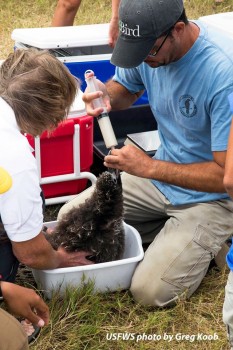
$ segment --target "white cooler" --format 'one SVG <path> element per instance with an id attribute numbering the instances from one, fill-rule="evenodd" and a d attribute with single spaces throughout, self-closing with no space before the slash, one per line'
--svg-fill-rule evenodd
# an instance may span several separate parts
<path id="1" fill-rule="evenodd" d="M 233 12 L 224 12 L 226 13 L 221 13 L 212 15 L 204 16 L 199 18 L 200 21 L 222 33 L 233 38 Z"/>
<path id="2" fill-rule="evenodd" d="M 84 78 L 85 71 L 89 69 L 93 70 L 98 78 L 104 82 L 110 79 L 114 74 L 115 70 L 115 66 L 110 63 L 112 49 L 108 44 L 109 23 L 104 24 L 97 24 L 61 27 L 33 28 L 26 28 L 14 29 L 11 36 L 15 43 L 15 48 L 23 48 L 34 47 L 40 49 L 48 49 L 62 62 L 66 65 L 72 74 L 82 80 L 82 90 L 84 90 L 86 86 Z M 147 94 L 145 93 L 135 104 L 147 104 L 148 102 Z"/>

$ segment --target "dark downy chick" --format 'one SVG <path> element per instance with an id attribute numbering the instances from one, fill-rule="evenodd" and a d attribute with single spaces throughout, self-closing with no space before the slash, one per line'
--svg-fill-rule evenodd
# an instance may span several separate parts
<path id="1" fill-rule="evenodd" d="M 110 172 L 106 171 L 101 174 L 97 180 L 95 189 L 91 197 L 78 207 L 72 208 L 68 213 L 64 214 L 51 234 L 44 233 L 46 237 L 56 251 L 60 245 L 67 251 L 71 252 L 76 251 L 90 251 L 94 257 L 91 259 L 98 263 L 112 261 L 121 259 L 124 251 L 125 241 L 123 222 L 123 201 L 121 180 L 119 175 L 117 180 Z"/>

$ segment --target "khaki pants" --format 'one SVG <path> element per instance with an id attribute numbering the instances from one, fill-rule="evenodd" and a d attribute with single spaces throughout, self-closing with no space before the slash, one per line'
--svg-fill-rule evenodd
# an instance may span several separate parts
<path id="1" fill-rule="evenodd" d="M 173 206 L 157 188 L 148 179 L 144 179 L 123 173 L 122 178 L 124 200 L 125 222 L 135 227 L 141 235 L 143 242 L 152 242 L 145 253 L 144 259 L 139 263 L 133 276 L 130 289 L 135 299 L 139 302 L 146 305 L 163 306 L 170 305 L 182 298 L 190 297 L 200 284 L 208 269 L 210 261 L 214 258 L 227 238 L 232 235 L 233 205 L 232 200 L 225 200 L 178 206 Z M 82 202 L 92 193 L 94 186 L 82 193 L 62 208 L 60 215 L 70 208 Z"/>
<path id="2" fill-rule="evenodd" d="M 28 342 L 28 338 L 22 327 L 18 321 L 12 316 L 4 310 L 0 309 L 0 350 L 27 350 L 29 349 Z"/>

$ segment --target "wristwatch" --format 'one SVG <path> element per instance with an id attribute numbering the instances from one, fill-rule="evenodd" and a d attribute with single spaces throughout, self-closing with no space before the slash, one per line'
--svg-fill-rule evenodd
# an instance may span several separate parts
<path id="1" fill-rule="evenodd" d="M 4 300 L 2 293 L 1 286 L 1 281 L 0 283 L 0 302 Z"/>

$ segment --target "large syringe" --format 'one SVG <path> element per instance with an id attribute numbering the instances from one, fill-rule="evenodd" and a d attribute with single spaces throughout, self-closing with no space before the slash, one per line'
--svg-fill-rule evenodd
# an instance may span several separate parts
<path id="1" fill-rule="evenodd" d="M 112 149 L 118 144 L 113 130 L 107 109 L 101 96 L 100 98 L 97 98 L 92 101 L 94 109 L 95 108 L 100 108 L 100 107 L 104 109 L 102 113 L 97 117 L 98 122 L 104 141 L 107 148 Z M 88 69 L 85 73 L 85 79 L 89 92 L 93 92 L 98 91 L 100 90 L 97 83 L 96 78 L 93 71 Z M 94 74 L 90 76 L 89 75 L 90 73 Z"/>

